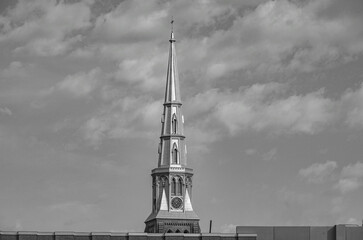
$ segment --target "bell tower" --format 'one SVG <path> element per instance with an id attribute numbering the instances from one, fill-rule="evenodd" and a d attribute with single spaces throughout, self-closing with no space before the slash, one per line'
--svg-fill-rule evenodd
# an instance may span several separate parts
<path id="1" fill-rule="evenodd" d="M 182 104 L 180 94 L 175 45 L 175 41 L 173 30 L 173 19 L 170 24 L 172 24 L 167 72 L 164 106 L 164 109 L 161 120 L 161 131 L 160 142 L 158 148 L 158 167 L 152 170 L 151 174 L 152 178 L 152 208 L 151 213 L 145 221 L 145 232 L 150 233 L 200 233 L 199 219 L 193 209 L 191 200 L 192 198 L 192 184 L 193 170 L 187 167 L 187 151 L 184 133 L 184 118 L 182 114 Z"/>

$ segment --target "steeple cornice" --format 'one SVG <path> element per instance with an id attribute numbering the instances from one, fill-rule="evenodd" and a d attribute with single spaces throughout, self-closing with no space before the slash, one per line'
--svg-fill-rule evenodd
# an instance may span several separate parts
<path id="1" fill-rule="evenodd" d="M 165 135 L 161 135 L 160 138 L 163 139 L 178 138 L 184 139 L 185 137 L 184 135 L 176 134 L 163 134 Z"/>
<path id="2" fill-rule="evenodd" d="M 162 105 L 167 106 L 176 105 L 180 106 L 183 104 L 180 102 L 166 102 Z"/>

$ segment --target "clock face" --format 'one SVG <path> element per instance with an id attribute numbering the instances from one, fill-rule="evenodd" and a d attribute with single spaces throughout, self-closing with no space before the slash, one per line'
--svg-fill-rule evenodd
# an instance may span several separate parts
<path id="1" fill-rule="evenodd" d="M 183 201 L 180 197 L 174 197 L 171 202 L 172 207 L 175 209 L 180 209 L 182 207 Z"/>

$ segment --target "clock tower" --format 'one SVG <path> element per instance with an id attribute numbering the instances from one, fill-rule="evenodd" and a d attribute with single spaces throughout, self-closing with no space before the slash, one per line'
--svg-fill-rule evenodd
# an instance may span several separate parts
<path id="1" fill-rule="evenodd" d="M 158 167 L 152 170 L 151 174 L 152 178 L 152 208 L 151 213 L 145 221 L 145 232 L 150 233 L 200 233 L 199 219 L 192 207 L 192 198 L 193 170 L 187 167 L 187 151 L 184 133 L 184 117 L 182 114 L 182 104 L 180 94 L 176 55 L 174 34 L 172 29 L 171 33 L 169 54 L 166 83 L 164 106 L 164 110 L 161 119 L 161 131 L 160 142 L 158 148 Z"/>

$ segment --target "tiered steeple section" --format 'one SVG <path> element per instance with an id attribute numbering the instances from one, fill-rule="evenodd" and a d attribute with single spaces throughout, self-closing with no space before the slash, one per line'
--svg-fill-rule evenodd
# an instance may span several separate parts
<path id="1" fill-rule="evenodd" d="M 199 220 L 193 209 L 191 200 L 192 194 L 192 182 L 193 170 L 186 167 L 187 163 L 186 153 L 187 155 L 183 125 L 184 121 L 182 111 L 176 55 L 174 34 L 172 29 L 170 40 L 169 58 L 168 63 L 164 105 L 164 109 L 161 121 L 162 122 L 160 141 L 158 149 L 158 167 L 152 170 L 152 212 L 146 220 L 145 232 L 152 233 L 176 232 L 185 233 L 200 233 Z"/>

